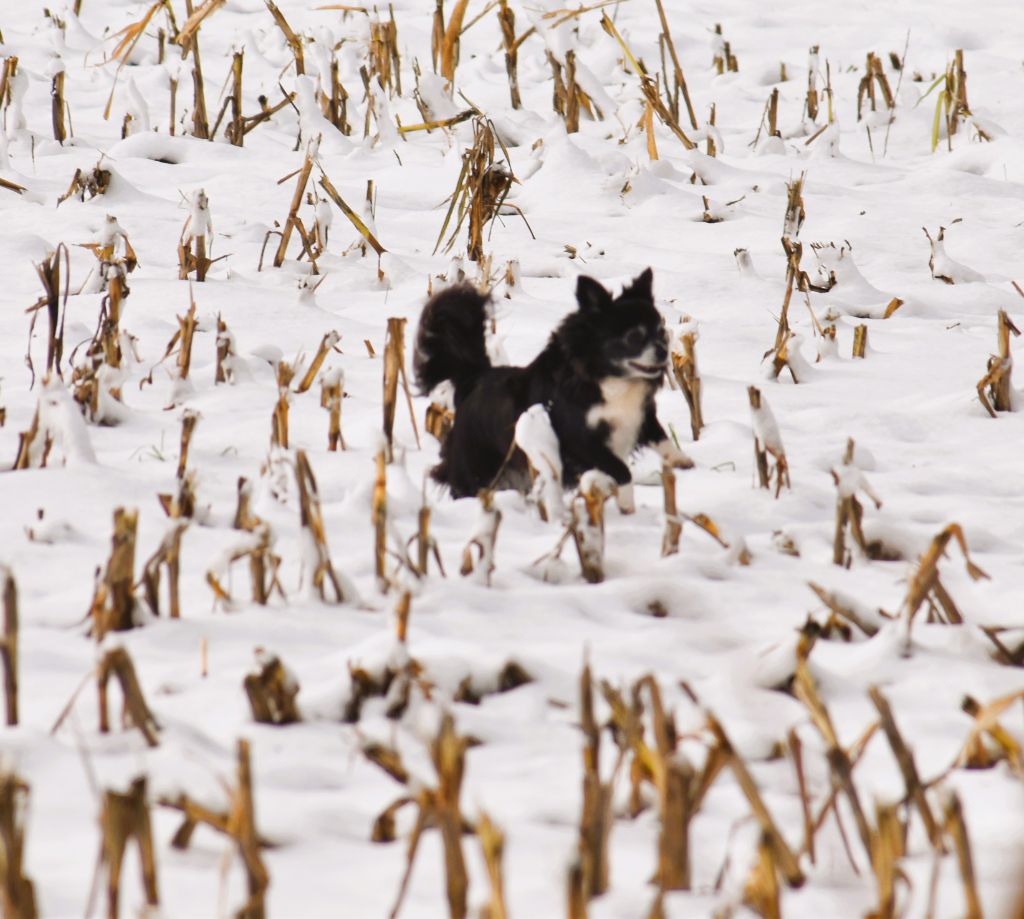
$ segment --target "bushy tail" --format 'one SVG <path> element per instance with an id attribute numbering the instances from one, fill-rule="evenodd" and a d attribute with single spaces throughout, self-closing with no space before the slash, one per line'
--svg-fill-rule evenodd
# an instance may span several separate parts
<path id="1" fill-rule="evenodd" d="M 421 315 L 417 334 L 414 361 L 414 371 L 417 384 L 422 392 L 427 393 L 443 381 L 450 380 L 454 386 L 456 406 L 468 393 L 482 374 L 492 366 L 485 347 L 485 324 L 488 318 L 489 297 L 481 294 L 468 283 L 445 288 L 429 299 Z"/>

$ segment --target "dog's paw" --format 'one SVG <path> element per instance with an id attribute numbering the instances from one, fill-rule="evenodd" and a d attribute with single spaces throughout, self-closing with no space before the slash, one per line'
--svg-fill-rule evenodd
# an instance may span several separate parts
<path id="1" fill-rule="evenodd" d="M 616 492 L 616 503 L 619 510 L 623 515 L 635 513 L 636 508 L 635 501 L 633 483 L 631 482 L 618 486 Z"/>
<path id="2" fill-rule="evenodd" d="M 679 469 L 688 469 L 693 468 L 694 464 L 693 460 L 670 441 L 666 440 L 656 446 L 657 451 L 666 465 Z"/>

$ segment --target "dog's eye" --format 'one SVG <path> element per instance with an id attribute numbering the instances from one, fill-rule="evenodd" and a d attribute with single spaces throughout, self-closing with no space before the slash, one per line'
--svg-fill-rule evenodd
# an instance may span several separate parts
<path id="1" fill-rule="evenodd" d="M 631 350 L 639 350 L 643 345 L 645 341 L 645 334 L 641 328 L 637 327 L 630 330 L 624 337 L 624 345 Z"/>

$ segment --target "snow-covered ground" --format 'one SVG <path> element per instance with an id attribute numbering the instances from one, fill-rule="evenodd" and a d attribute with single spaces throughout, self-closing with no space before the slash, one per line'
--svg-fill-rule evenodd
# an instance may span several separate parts
<path id="1" fill-rule="evenodd" d="M 244 871 L 227 839 L 201 827 L 186 851 L 169 845 L 181 817 L 155 801 L 181 792 L 225 810 L 240 736 L 251 739 L 258 829 L 265 838 L 271 916 L 386 916 L 398 893 L 413 809 L 399 813 L 397 843 L 371 843 L 374 818 L 406 790 L 361 754 L 368 740 L 395 746 L 418 783 L 435 784 L 427 748 L 444 710 L 481 743 L 469 750 L 461 805 L 469 820 L 485 810 L 506 835 L 504 870 L 509 912 L 518 918 L 563 916 L 567 870 L 576 855 L 583 767 L 577 679 L 586 656 L 597 677 L 623 687 L 654 673 L 697 765 L 710 742 L 701 712 L 678 687 L 685 680 L 727 729 L 793 850 L 803 842 L 801 795 L 785 737 L 796 730 L 815 812 L 832 787 L 823 741 L 805 706 L 787 691 L 801 625 L 829 618 L 808 581 L 845 596 L 879 631 L 818 640 L 809 666 L 845 747 L 878 718 L 866 690 L 881 687 L 914 754 L 936 813 L 951 790 L 961 798 L 986 916 L 1008 915 L 1022 885 L 1024 788 L 1008 761 L 982 771 L 952 768 L 974 725 L 960 699 L 987 701 L 1024 688 L 1020 669 L 998 663 L 983 627 L 1024 628 L 1024 501 L 1019 484 L 1024 415 L 988 416 L 974 390 L 996 348 L 998 310 L 1020 316 L 1024 210 L 1024 22 L 1017 3 L 757 3 L 744 0 L 664 4 L 699 122 L 692 152 L 654 118 L 658 161 L 650 159 L 640 83 L 600 20 L 604 11 L 651 74 L 662 69 L 654 0 L 612 3 L 563 22 L 557 0 L 510 0 L 518 34 L 537 28 L 518 48 L 522 108 L 511 109 L 496 8 L 469 2 L 452 100 L 431 65 L 432 3 L 396 0 L 403 95 L 378 92 L 367 138 L 363 81 L 371 17 L 298 0 L 277 4 L 305 45 L 306 77 L 297 79 L 289 48 L 262 0 L 226 0 L 199 31 L 211 122 L 222 105 L 233 51 L 244 50 L 243 114 L 296 97 L 234 148 L 222 136 L 230 111 L 212 143 L 191 137 L 191 66 L 170 43 L 158 63 L 159 10 L 122 68 L 109 55 L 150 4 L 133 0 L 67 0 L 7 0 L 0 7 L 1 57 L 20 61 L 0 134 L 0 177 L 24 190 L 0 189 L 0 406 L 0 461 L 11 466 L 39 403 L 56 439 L 47 466 L 0 475 L 0 558 L 16 578 L 20 604 L 21 726 L 0 733 L 0 750 L 31 787 L 25 860 L 44 916 L 82 916 L 94 876 L 101 791 L 148 775 L 164 916 L 228 915 L 244 901 Z M 570 541 L 559 564 L 536 565 L 563 533 L 517 494 L 503 493 L 492 584 L 458 574 L 463 548 L 479 527 L 479 502 L 450 500 L 426 479 L 438 446 L 421 428 L 428 399 L 414 398 L 420 448 L 400 395 L 386 504 L 395 543 L 412 538 L 425 493 L 448 577 L 396 574 L 397 588 L 382 594 L 374 575 L 372 511 L 386 319 L 407 317 L 407 355 L 427 290 L 444 284 L 465 241 L 432 255 L 473 125 L 398 134 L 424 119 L 413 98 L 417 63 L 425 109 L 442 119 L 473 105 L 493 121 L 517 178 L 510 199 L 527 219 L 504 213 L 484 235 L 497 295 L 497 335 L 511 362 L 528 361 L 568 309 L 581 271 L 615 288 L 650 264 L 658 303 L 671 327 L 690 316 L 698 328 L 706 428 L 694 443 L 682 392 L 664 387 L 658 409 L 697 466 L 677 476 L 680 511 L 712 518 L 729 549 L 687 521 L 678 554 L 662 559 L 663 497 L 654 454 L 636 456 L 637 514 L 608 509 L 605 583 L 584 583 Z M 84 619 L 109 550 L 114 508 L 139 509 L 137 567 L 155 550 L 171 526 L 156 496 L 173 492 L 184 409 L 200 413 L 187 465 L 196 475 L 197 512 L 181 543 L 181 619 L 155 618 L 106 640 L 127 647 L 161 731 L 152 750 L 137 729 L 99 733 L 95 690 L 86 687 L 56 733 L 50 729 L 99 656 Z M 43 389 L 47 316 L 25 314 L 43 292 L 34 265 L 64 242 L 71 257 L 63 368 L 66 385 L 96 327 L 103 297 L 89 245 L 100 241 L 113 214 L 138 257 L 121 321 L 125 354 L 119 405 L 104 397 L 106 425 L 82 422 L 59 383 Z M 732 772 L 721 773 L 691 826 L 692 890 L 666 896 L 666 916 L 709 916 L 740 901 L 758 839 L 757 826 Z M 783 891 L 785 917 L 861 917 L 879 902 L 869 861 L 844 798 L 840 804 L 856 871 L 830 816 L 801 889 Z M 617 782 L 609 893 L 590 903 L 591 917 L 644 917 L 655 895 L 657 808 L 628 819 L 626 773 Z M 290 451 L 270 451 L 271 417 L 278 393 L 271 360 L 310 359 L 329 330 L 341 336 L 322 368 L 344 370 L 343 452 L 329 452 L 319 384 L 290 398 Z M 253 512 L 271 525 L 286 598 L 251 604 L 246 561 L 221 578 L 237 602 L 219 605 L 206 577 L 246 536 L 233 528 L 238 477 L 252 482 Z M 794 293 L 789 312 L 799 383 L 765 376 L 786 286 L 782 236 L 788 182 L 804 174 L 803 268 L 817 285 L 819 257 L 838 281 L 829 292 Z M 938 865 L 915 811 L 897 888 L 908 917 L 964 915 L 963 887 L 953 847 Z M 913 622 L 909 654 L 900 613 L 920 554 L 954 521 L 987 579 L 971 579 L 953 542 L 938 570 L 965 623 Z M 292 459 L 303 448 L 317 477 L 331 559 L 359 597 L 337 606 L 311 596 Z M 398 656 L 394 610 L 402 588 L 412 591 L 407 650 L 423 668 L 404 714 L 389 720 L 384 699 L 367 700 L 357 724 L 342 723 L 356 666 L 375 673 Z M 272 268 L 275 235 L 258 270 L 266 231 L 284 225 L 308 139 L 322 135 L 310 186 L 325 204 L 300 207 L 306 228 L 331 213 L 329 242 L 313 281 L 296 232 L 282 267 Z M 841 467 L 848 437 L 856 440 L 855 464 L 883 504 L 863 499 L 865 533 L 899 559 L 832 564 L 837 471 L 847 487 L 858 473 Z M 302 722 L 281 728 L 254 723 L 242 686 L 259 646 L 278 654 L 299 682 Z M 747 386 L 758 386 L 776 421 L 793 482 L 778 498 L 757 486 Z M 906 793 L 894 756 L 879 730 L 853 773 L 868 818 Z M 575 48 L 578 80 L 604 114 L 569 136 L 553 107 L 548 49 L 560 59 Z M 937 87 L 956 50 L 963 48 L 972 121 L 931 152 Z M 425 833 L 402 915 L 446 916 L 440 833 Z M 208 197 L 213 265 L 204 284 L 178 280 L 178 242 L 199 188 Z M 372 179 L 380 260 L 318 185 L 321 170 L 360 214 Z M 314 97 L 334 55 L 349 96 L 349 137 L 327 122 Z M 877 52 L 897 105 L 856 116 L 867 52 Z M 534 681 L 475 705 L 451 700 L 466 676 L 483 691 L 512 660 Z M 160 362 L 192 298 L 198 315 L 188 382 L 174 378 L 175 356 Z M 74 172 L 109 169 L 106 194 L 57 204 Z M 218 315 L 235 338 L 235 382 L 215 386 Z M 50 80 L 64 68 L 70 139 L 53 140 Z M 477 840 L 465 836 L 474 912 L 490 891 Z M 129 853 L 121 908 L 131 915 L 145 902 L 134 855 Z M 817 45 L 818 123 L 804 117 L 810 46 Z M 757 127 L 776 88 L 780 138 Z M 726 39 L 739 69 L 719 75 L 712 60 Z M 1000 718 L 1011 739 L 1023 741 L 1019 703 Z M 868 326 L 867 358 L 851 358 L 854 327 Z M 926 230 L 945 235 L 933 279 Z M 826 125 L 825 64 L 831 73 L 835 124 Z M 169 133 L 171 79 L 178 79 L 175 137 Z M 520 277 L 507 299 L 502 279 L 513 259 Z M 606 734 L 602 774 L 611 774 L 616 750 Z M 711 105 L 717 158 L 704 154 Z M 1000 639 L 1013 650 L 1024 633 L 1005 630 Z M 171 0 L 179 27 L 187 19 L 183 0 Z M 833 323 L 835 348 L 819 336 Z"/>

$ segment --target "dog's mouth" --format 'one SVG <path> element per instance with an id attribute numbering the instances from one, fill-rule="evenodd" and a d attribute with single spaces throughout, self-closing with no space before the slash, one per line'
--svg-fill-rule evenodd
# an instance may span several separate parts
<path id="1" fill-rule="evenodd" d="M 650 364 L 637 360 L 630 360 L 625 363 L 633 375 L 651 379 L 659 377 L 664 371 L 664 364 Z"/>

